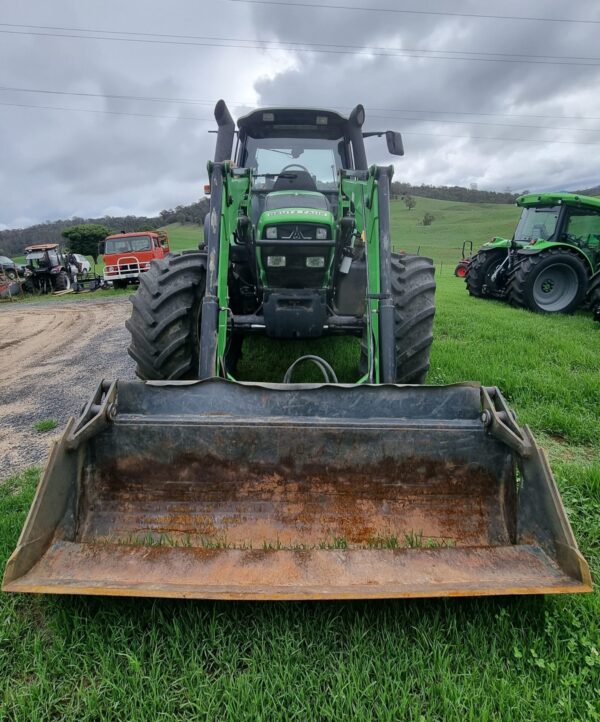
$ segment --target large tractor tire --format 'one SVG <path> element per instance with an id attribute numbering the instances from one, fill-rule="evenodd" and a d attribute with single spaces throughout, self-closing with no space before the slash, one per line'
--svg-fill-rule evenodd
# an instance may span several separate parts
<path id="1" fill-rule="evenodd" d="M 206 254 L 194 251 L 164 257 L 152 262 L 148 271 L 141 276 L 138 291 L 131 297 L 132 313 L 125 325 L 131 334 L 131 341 L 128 351 L 137 364 L 136 373 L 142 380 L 197 379 L 199 355 L 199 336 L 202 302 L 205 291 L 206 277 Z"/>
<path id="2" fill-rule="evenodd" d="M 71 281 L 69 276 L 67 272 L 63 270 L 59 272 L 56 276 L 54 280 L 54 291 L 63 291 L 71 289 Z"/>
<path id="3" fill-rule="evenodd" d="M 588 286 L 588 273 L 584 262 L 572 252 L 557 247 L 546 250 L 534 255 L 525 255 L 511 274 L 508 292 L 508 300 L 512 305 L 543 313 L 572 313 L 581 305 L 585 298 Z"/>
<path id="4" fill-rule="evenodd" d="M 588 294 L 589 306 L 593 314 L 596 321 L 600 322 L 600 273 L 597 273 L 592 280 L 590 286 Z"/>
<path id="5" fill-rule="evenodd" d="M 472 259 L 467 269 L 465 278 L 468 292 L 471 296 L 478 297 L 499 297 L 503 295 L 503 284 L 500 282 L 493 283 L 491 277 L 500 264 L 504 262 L 507 256 L 506 250 L 493 250 L 489 251 L 479 251 Z"/>
<path id="6" fill-rule="evenodd" d="M 32 277 L 28 277 L 23 284 L 23 288 L 24 292 L 29 294 L 34 295 L 38 292 L 36 285 Z"/>
<path id="7" fill-rule="evenodd" d="M 435 313 L 435 270 L 431 259 L 413 254 L 392 254 L 392 292 L 395 309 L 396 383 L 419 384 L 424 383 L 430 364 L 430 350 L 433 340 L 433 321 Z M 365 338 L 361 343 L 361 373 L 366 373 L 368 367 Z"/>

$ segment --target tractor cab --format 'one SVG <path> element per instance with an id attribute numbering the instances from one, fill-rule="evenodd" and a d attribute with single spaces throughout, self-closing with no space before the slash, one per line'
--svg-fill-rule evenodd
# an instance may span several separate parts
<path id="1" fill-rule="evenodd" d="M 279 338 L 311 338 L 345 327 L 343 332 L 362 333 L 360 318 L 365 314 L 366 268 L 361 236 L 356 230 L 353 201 L 340 195 L 340 179 L 344 177 L 365 181 L 369 173 L 363 137 L 385 133 L 363 134 L 364 110 L 359 104 L 347 117 L 330 110 L 303 108 L 262 108 L 239 118 L 233 169 L 234 176 L 247 178 L 247 191 L 241 202 L 230 255 L 235 264 L 235 273 L 246 282 L 240 303 L 244 315 L 251 317 L 250 330 L 262 329 L 269 336 Z M 214 162 L 222 162 L 231 157 L 235 127 L 225 105 L 218 105 L 215 114 L 219 128 Z M 403 152 L 400 134 L 387 130 L 388 150 L 400 156 Z M 205 221 L 205 238 L 209 237 L 209 217 Z M 331 310 L 337 318 L 331 322 Z M 346 323 L 337 322 L 342 315 Z"/>
<path id="2" fill-rule="evenodd" d="M 26 259 L 26 266 L 30 273 L 42 273 L 53 272 L 57 273 L 66 265 L 58 244 L 37 244 L 29 246 L 25 249 Z"/>
<path id="3" fill-rule="evenodd" d="M 347 118 L 331 110 L 292 108 L 265 108 L 254 111 L 238 119 L 238 136 L 235 157 L 238 168 L 252 169 L 253 220 L 256 224 L 265 205 L 266 198 L 271 192 L 298 191 L 323 194 L 334 213 L 338 205 L 338 178 L 340 169 L 368 171 L 364 141 L 371 133 L 363 134 L 362 127 L 365 117 L 364 107 L 358 105 Z M 403 155 L 401 135 L 387 130 L 388 149 L 392 154 Z"/>

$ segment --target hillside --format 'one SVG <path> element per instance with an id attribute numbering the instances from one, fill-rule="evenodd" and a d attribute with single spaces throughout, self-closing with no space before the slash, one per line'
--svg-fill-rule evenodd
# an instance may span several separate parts
<path id="1" fill-rule="evenodd" d="M 415 242 L 430 245 L 436 250 L 440 231 L 446 234 L 445 239 L 461 243 L 467 238 L 471 238 L 476 244 L 491 235 L 511 234 L 514 222 L 518 214 L 513 205 L 518 193 L 486 191 L 458 186 L 438 186 L 424 185 L 417 186 L 395 181 L 392 185 L 393 209 L 394 217 L 402 220 L 404 210 L 408 213 L 405 226 L 401 222 L 402 237 L 411 243 Z M 184 243 L 187 248 L 187 227 L 201 224 L 208 209 L 208 198 L 203 198 L 195 203 L 162 211 L 154 217 L 137 216 L 90 218 L 75 218 L 52 221 L 22 229 L 11 229 L 0 231 L 0 255 L 19 256 L 26 244 L 40 242 L 63 242 L 61 231 L 70 226 L 85 223 L 99 223 L 116 232 L 121 230 L 134 231 L 163 227 L 173 229 L 176 234 L 175 244 Z M 414 215 L 420 220 L 425 212 L 430 212 L 437 216 L 433 226 L 415 231 L 416 222 L 411 221 Z M 400 200 L 405 195 L 411 195 L 418 205 L 409 213 Z M 600 195 L 600 186 L 574 192 L 587 195 Z M 469 223 L 469 232 L 472 236 L 462 229 L 465 223 Z M 417 250 L 412 246 L 406 250 Z M 496 230 L 490 230 L 493 224 Z"/>
<path id="2" fill-rule="evenodd" d="M 521 210 L 512 205 L 453 202 L 422 198 L 415 198 L 417 205 L 413 210 L 409 211 L 401 200 L 391 201 L 391 221 L 392 237 L 394 249 L 420 253 L 431 256 L 438 263 L 453 263 L 459 258 L 463 240 L 473 240 L 475 249 L 495 235 L 511 237 Z M 197 248 L 199 241 L 204 233 L 199 225 L 174 223 L 163 227 L 168 233 L 173 251 Z M 435 219 L 430 226 L 422 226 L 423 215 L 427 212 L 431 213 Z"/>
<path id="3" fill-rule="evenodd" d="M 0 255 L 19 256 L 27 244 L 47 242 L 63 243 L 62 231 L 71 226 L 86 223 L 93 223 L 103 225 L 114 232 L 124 231 L 131 232 L 177 224 L 202 224 L 210 202 L 204 197 L 197 202 L 186 206 L 180 205 L 173 209 L 164 210 L 155 216 L 133 216 L 88 218 L 76 217 L 51 221 L 24 228 L 0 231 Z M 400 200 L 405 193 L 413 196 L 421 208 L 426 198 L 439 201 L 471 203 L 478 205 L 487 204 L 504 207 L 513 203 L 515 194 L 463 188 L 459 186 L 441 187 L 425 185 L 413 186 L 395 181 L 392 185 L 392 196 Z"/>
<path id="4" fill-rule="evenodd" d="M 463 241 L 472 240 L 475 249 L 494 236 L 506 236 L 511 238 L 521 211 L 513 205 L 454 202 L 415 197 L 417 204 L 415 208 L 409 211 L 402 201 L 391 201 L 391 220 L 392 236 L 394 248 L 431 256 L 438 263 L 456 262 L 459 258 Z M 422 226 L 422 218 L 427 211 L 436 218 L 430 226 Z"/>
<path id="5" fill-rule="evenodd" d="M 415 197 L 416 207 L 409 211 L 401 200 L 391 200 L 391 230 L 394 249 L 420 253 L 432 257 L 437 264 L 455 263 L 459 258 L 463 241 L 472 239 L 475 249 L 495 235 L 511 237 L 521 210 L 512 205 L 455 202 Z M 175 252 L 196 249 L 203 236 L 203 226 L 193 223 L 171 223 L 160 227 L 169 234 L 171 251 Z M 434 222 L 428 227 L 421 224 L 426 211 L 434 216 Z M 102 268 L 102 258 L 96 267 L 99 273 Z M 23 256 L 15 256 L 16 261 L 23 262 Z"/>

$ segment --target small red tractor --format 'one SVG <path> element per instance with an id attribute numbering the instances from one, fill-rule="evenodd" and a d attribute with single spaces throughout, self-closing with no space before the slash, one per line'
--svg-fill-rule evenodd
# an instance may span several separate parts
<path id="1" fill-rule="evenodd" d="M 466 276 L 467 269 L 469 265 L 471 257 L 473 253 L 473 241 L 464 241 L 462 245 L 461 258 L 455 269 L 454 274 L 456 277 L 463 278 Z M 469 250 L 467 252 L 467 246 Z"/>
<path id="2" fill-rule="evenodd" d="M 124 288 L 130 283 L 139 283 L 141 274 L 147 271 L 152 260 L 164 258 L 170 251 L 168 238 L 165 232 L 145 232 L 121 233 L 108 236 L 100 245 L 100 252 L 103 256 L 104 266 L 104 280 L 112 283 L 114 288 Z"/>

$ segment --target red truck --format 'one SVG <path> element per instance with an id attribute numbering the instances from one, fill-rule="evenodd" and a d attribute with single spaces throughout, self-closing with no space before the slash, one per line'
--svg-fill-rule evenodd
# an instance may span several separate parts
<path id="1" fill-rule="evenodd" d="M 145 232 L 124 233 L 114 234 L 107 237 L 103 243 L 101 251 L 103 255 L 104 269 L 104 280 L 112 282 L 114 288 L 124 288 L 130 283 L 138 283 L 140 274 L 148 270 L 151 261 L 165 257 L 170 251 L 168 238 L 165 232 Z"/>

